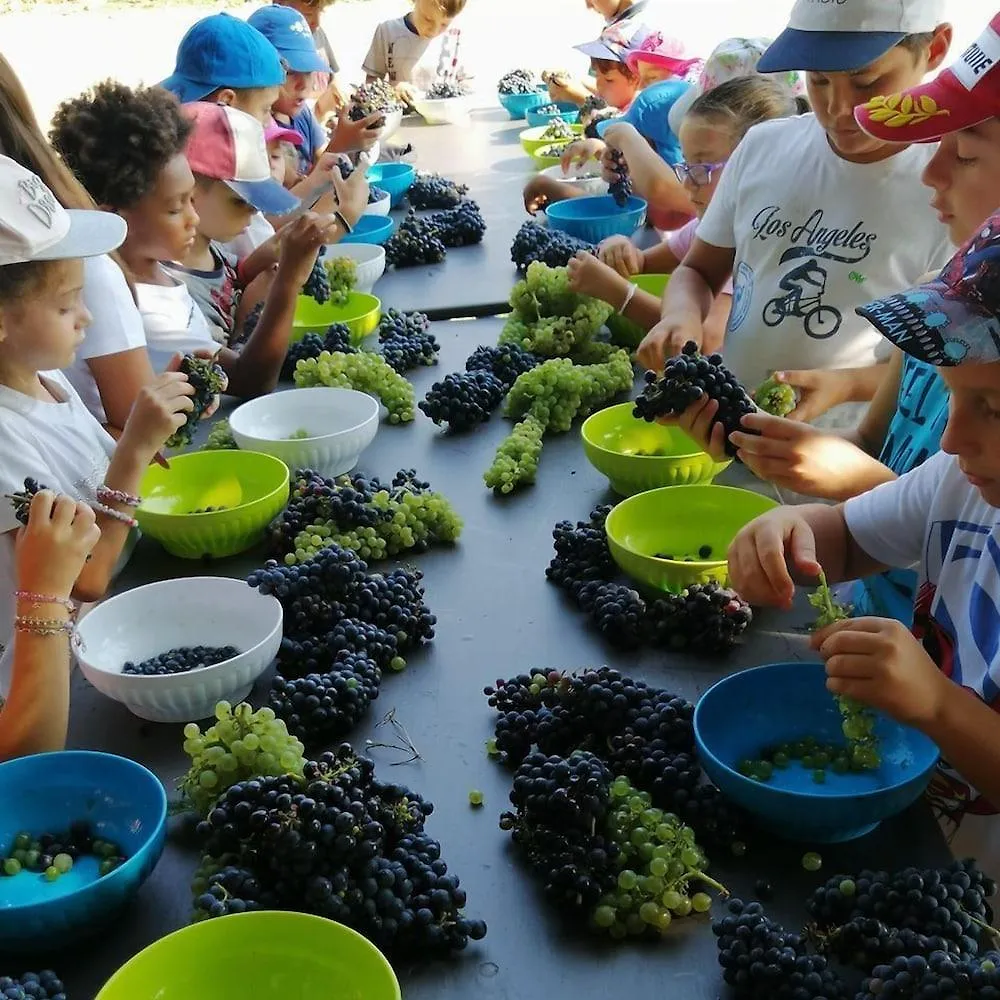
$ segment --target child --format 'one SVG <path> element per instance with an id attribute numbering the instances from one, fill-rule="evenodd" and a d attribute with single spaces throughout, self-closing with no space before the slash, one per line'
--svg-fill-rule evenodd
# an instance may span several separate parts
<path id="1" fill-rule="evenodd" d="M 860 368 L 875 365 L 879 336 L 852 312 L 863 299 L 910 284 L 946 258 L 947 234 L 934 219 L 911 209 L 921 198 L 920 175 L 934 151 L 922 146 L 903 147 L 871 139 L 853 120 L 853 107 L 874 93 L 893 92 L 916 84 L 945 58 L 951 37 L 951 25 L 936 23 L 940 1 L 887 5 L 865 0 L 846 5 L 817 5 L 808 0 L 796 0 L 789 29 L 770 48 L 758 68 L 769 72 L 801 67 L 807 71 L 807 90 L 816 114 L 766 123 L 751 131 L 732 157 L 690 250 L 665 292 L 661 321 L 640 345 L 639 358 L 649 368 L 658 368 L 690 340 L 712 352 L 723 345 L 706 339 L 703 324 L 716 293 L 732 274 L 735 297 L 723 348 L 727 364 L 743 383 L 756 387 L 774 370 L 789 368 Z M 856 421 L 855 407 L 830 414 L 829 421 Z"/>
<path id="2" fill-rule="evenodd" d="M 239 353 L 213 339 L 208 322 L 184 283 L 167 272 L 162 261 L 182 261 L 197 245 L 200 221 L 195 206 L 195 180 L 184 151 L 193 125 L 170 95 L 159 88 L 130 88 L 108 81 L 79 98 L 62 104 L 54 117 L 52 141 L 98 203 L 109 206 L 128 222 L 128 236 L 121 252 L 133 273 L 153 366 L 178 352 L 213 351 L 229 378 L 230 393 L 247 398 L 272 390 L 283 360 L 298 293 L 310 273 L 320 245 L 334 240 L 353 224 L 335 217 L 322 220 L 306 212 L 290 224 L 283 236 L 281 259 L 257 328 Z M 248 156 L 239 166 L 249 168 L 245 177 L 253 186 L 259 178 L 273 184 L 260 125 L 233 109 L 239 124 L 241 157 L 256 145 L 259 157 Z M 217 164 L 228 157 L 224 141 L 219 140 Z M 233 141 L 226 166 L 236 166 Z M 245 227 L 251 212 L 248 207 L 240 217 Z"/>
<path id="3" fill-rule="evenodd" d="M 146 349 L 142 322 L 120 256 L 113 254 L 88 258 L 84 264 L 84 302 L 93 319 L 72 365 L 64 373 L 96 420 L 120 433 L 140 388 L 153 380 L 154 375 Z M 26 92 L 9 64 L 0 55 L 0 149 L 25 168 L 38 175 L 55 194 L 64 208 L 92 210 L 95 206 L 91 198 L 49 145 L 39 127 Z"/>
<path id="4" fill-rule="evenodd" d="M 71 662 L 69 636 L 74 606 L 69 598 L 75 582 L 100 537 L 93 508 L 86 504 L 42 489 L 31 502 L 27 525 L 18 535 L 15 547 L 18 592 L 11 659 L 12 671 L 9 694 L 5 702 L 0 698 L 0 761 L 28 754 L 62 750 L 65 746 L 69 714 Z"/>
<path id="5" fill-rule="evenodd" d="M 322 123 L 345 107 L 347 102 L 339 86 L 336 76 L 340 68 L 331 44 L 321 23 L 321 14 L 334 0 L 275 0 L 280 4 L 298 11 L 305 19 L 310 29 L 316 50 L 324 61 L 326 67 L 324 72 L 317 74 L 317 88 L 320 93 L 314 110 L 318 120 Z"/>
<path id="6" fill-rule="evenodd" d="M 672 273 L 679 265 L 692 241 L 700 219 L 712 199 L 722 168 L 749 129 L 760 122 L 795 114 L 795 102 L 780 85 L 762 77 L 743 77 L 723 84 L 698 98 L 681 125 L 680 140 L 685 161 L 674 165 L 698 217 L 653 248 L 642 252 L 626 238 L 615 237 L 601 245 L 596 256 L 580 253 L 569 265 L 570 284 L 576 291 L 597 297 L 619 308 L 619 312 L 648 330 L 659 318 L 660 300 L 629 282 L 627 277 L 637 273 Z M 706 328 L 721 338 L 730 312 L 732 288 L 728 282 L 719 295 L 706 321 Z"/>
<path id="7" fill-rule="evenodd" d="M 219 13 L 204 18 L 193 25 L 183 37 L 178 48 L 174 72 L 159 85 L 172 92 L 181 103 L 200 101 L 230 105 L 254 117 L 263 125 L 270 119 L 272 107 L 285 80 L 285 70 L 277 50 L 261 33 L 246 22 L 227 13 Z"/>
<path id="8" fill-rule="evenodd" d="M 75 581 L 72 596 L 79 601 L 95 601 L 104 595 L 135 524 L 132 514 L 143 473 L 170 435 L 184 424 L 191 409 L 193 389 L 185 376 L 171 369 L 140 391 L 117 444 L 91 415 L 59 371 L 71 364 L 90 318 L 82 300 L 83 258 L 116 250 L 126 233 L 124 220 L 107 212 L 65 211 L 42 181 L 8 158 L 0 156 L 0 198 L 3 204 L 0 248 L 0 497 L 23 492 L 25 477 L 94 506 L 102 535 Z M 8 647 L 15 620 L 15 534 L 19 524 L 9 500 L 0 512 L 0 643 Z"/>
<path id="9" fill-rule="evenodd" d="M 640 90 L 645 90 L 654 84 L 669 79 L 686 80 L 693 71 L 702 64 L 700 59 L 687 57 L 683 42 L 678 39 L 666 36 L 659 32 L 653 32 L 644 37 L 638 47 L 631 47 L 626 56 L 626 65 L 638 78 Z M 675 135 L 679 130 L 670 125 L 670 129 Z"/>
<path id="10" fill-rule="evenodd" d="M 899 479 L 834 507 L 819 505 L 781 508 L 755 520 L 737 536 L 728 554 L 733 585 L 753 604 L 791 606 L 795 582 L 812 583 L 822 567 L 831 581 L 855 579 L 890 567 L 918 566 L 919 578 L 912 633 L 900 622 L 871 617 L 842 621 L 814 635 L 811 642 L 825 662 L 830 691 L 854 698 L 926 733 L 941 749 L 943 774 L 933 788 L 940 813 L 966 837 L 990 833 L 978 818 L 996 811 L 991 804 L 1000 802 L 1000 651 L 1000 536 L 1000 337 L 1000 216 L 993 216 L 930 284 L 868 304 L 858 311 L 898 347 L 924 362 L 937 365 L 950 393 L 950 413 L 939 453 Z"/>
<path id="11" fill-rule="evenodd" d="M 413 10 L 404 16 L 386 21 L 378 25 L 363 65 L 367 81 L 385 79 L 393 86 L 398 97 L 407 105 L 411 105 L 418 92 L 426 91 L 436 82 L 443 79 L 461 80 L 465 75 L 459 59 L 460 30 L 451 24 L 465 7 L 466 0 L 413 0 Z"/>

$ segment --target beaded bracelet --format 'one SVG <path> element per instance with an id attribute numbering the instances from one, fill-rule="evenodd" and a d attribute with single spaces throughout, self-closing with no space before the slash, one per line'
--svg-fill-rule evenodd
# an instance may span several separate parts
<path id="1" fill-rule="evenodd" d="M 48 604 L 56 605 L 64 607 L 69 613 L 71 618 L 75 618 L 78 609 L 76 604 L 72 600 L 55 596 L 38 594 L 26 591 L 18 590 L 14 595 L 17 600 L 21 600 L 34 606 L 40 606 Z"/>
<path id="2" fill-rule="evenodd" d="M 95 512 L 99 513 L 117 520 L 125 524 L 130 528 L 135 528 L 138 524 L 137 520 L 129 515 L 99 502 L 94 501 L 91 505 Z"/>
<path id="3" fill-rule="evenodd" d="M 106 504 L 116 502 L 129 507 L 134 508 L 138 507 L 141 502 L 141 498 L 106 486 L 101 486 L 96 493 L 96 499 L 100 502 Z"/>
<path id="4" fill-rule="evenodd" d="M 71 621 L 56 619 L 49 619 L 26 616 L 17 616 L 14 625 L 16 631 L 45 636 L 50 636 L 62 633 L 73 635 L 75 626 Z"/>

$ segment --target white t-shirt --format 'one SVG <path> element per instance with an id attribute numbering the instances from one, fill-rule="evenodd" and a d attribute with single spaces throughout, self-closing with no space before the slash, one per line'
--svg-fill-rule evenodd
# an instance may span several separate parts
<path id="1" fill-rule="evenodd" d="M 405 16 L 380 23 L 377 27 L 371 45 L 363 63 L 364 72 L 370 76 L 388 80 L 389 84 L 410 83 L 420 91 L 426 91 L 436 80 L 447 75 L 462 78 L 466 76 L 459 62 L 460 30 L 453 26 L 435 39 L 425 39 L 410 28 Z"/>
<path id="2" fill-rule="evenodd" d="M 74 363 L 65 370 L 66 377 L 89 410 L 100 423 L 106 423 L 106 416 L 96 382 L 87 360 L 129 351 L 146 346 L 142 320 L 121 268 L 107 255 L 85 258 L 83 295 L 85 305 L 92 317 L 92 324 L 86 329 L 85 339 L 78 349 Z"/>
<path id="3" fill-rule="evenodd" d="M 188 353 L 199 349 L 218 350 L 220 345 L 213 339 L 206 319 L 183 282 L 170 285 L 136 284 L 139 311 L 142 318 L 151 363 L 155 372 L 162 372 L 175 353 Z"/>
<path id="4" fill-rule="evenodd" d="M 854 311 L 857 306 L 913 285 L 924 273 L 941 268 L 954 253 L 947 231 L 929 210 L 929 192 L 921 183 L 921 174 L 937 146 L 916 144 L 877 164 L 853 164 L 836 155 L 813 114 L 763 123 L 750 130 L 729 161 L 696 235 L 713 246 L 735 249 L 733 302 L 723 351 L 727 365 L 744 384 L 755 388 L 774 370 L 829 369 L 869 366 L 885 348 L 881 335 Z"/>
<path id="5" fill-rule="evenodd" d="M 956 458 L 939 451 L 916 470 L 846 503 L 845 516 L 851 535 L 864 551 L 886 565 L 902 568 L 917 565 L 919 578 L 912 631 L 945 674 L 1000 712 L 1000 510 L 988 505 L 962 474 Z M 1000 876 L 1000 825 L 994 808 L 944 763 L 926 793 L 958 856 L 975 855 L 992 877 Z"/>
<path id="6" fill-rule="evenodd" d="M 103 483 L 115 445 L 114 440 L 88 410 L 61 372 L 46 372 L 41 375 L 60 402 L 45 402 L 0 385 L 0 496 L 23 490 L 24 478 L 30 477 L 52 490 L 82 499 L 92 499 L 97 488 Z M 8 647 L 12 633 L 15 603 L 16 569 L 14 553 L 15 532 L 20 526 L 8 500 L 0 502 L 0 645 Z M 7 689 L 9 663 L 6 656 L 0 668 L 0 692 Z"/>

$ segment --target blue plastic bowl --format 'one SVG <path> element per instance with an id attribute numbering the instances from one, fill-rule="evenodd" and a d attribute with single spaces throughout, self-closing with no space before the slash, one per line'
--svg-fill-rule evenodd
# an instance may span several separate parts
<path id="1" fill-rule="evenodd" d="M 536 92 L 527 94 L 498 94 L 498 99 L 513 121 L 525 118 L 527 111 L 551 102 L 546 86 L 540 86 Z"/>
<path id="2" fill-rule="evenodd" d="M 615 235 L 631 236 L 646 220 L 647 201 L 635 196 L 630 196 L 624 207 L 619 207 L 610 194 L 567 199 L 550 205 L 546 210 L 550 226 L 583 240 L 594 243 Z"/>
<path id="3" fill-rule="evenodd" d="M 366 175 L 370 185 L 375 185 L 390 194 L 390 203 L 392 207 L 397 207 L 415 180 L 416 170 L 414 166 L 404 163 L 387 163 L 374 165 L 367 170 Z"/>
<path id="4" fill-rule="evenodd" d="M 842 743 L 841 715 L 825 686 L 825 669 L 821 663 L 786 662 L 766 665 L 736 673 L 714 684 L 699 700 L 693 717 L 696 743 L 705 773 L 727 796 L 756 816 L 761 826 L 789 840 L 828 843 L 848 841 L 867 834 L 883 820 L 901 812 L 920 796 L 929 782 L 940 752 L 923 733 L 880 716 L 876 725 L 882 758 L 879 770 L 839 775 L 829 771 L 824 785 L 813 782 L 811 772 L 794 760 L 786 770 L 775 769 L 773 779 L 764 783 L 744 776 L 735 769 L 741 760 L 759 758 L 763 748 L 812 736 L 822 743 Z"/>
<path id="5" fill-rule="evenodd" d="M 395 221 L 389 217 L 372 214 L 363 214 L 354 227 L 353 232 L 345 236 L 339 243 L 357 243 L 382 245 L 391 237 L 395 228 Z"/>
<path id="6" fill-rule="evenodd" d="M 556 118 L 560 118 L 568 124 L 576 123 L 579 119 L 580 111 L 576 105 L 569 103 L 557 103 L 558 112 L 542 112 L 531 108 L 526 111 L 525 117 L 529 127 L 547 125 Z"/>
<path id="7" fill-rule="evenodd" d="M 13 877 L 0 877 L 0 951 L 51 950 L 55 941 L 61 947 L 101 929 L 136 893 L 160 859 L 165 839 L 167 800 L 163 785 L 148 769 L 129 759 L 105 753 L 85 751 L 68 751 L 28 756 L 0 764 L 0 853 L 8 855 L 17 832 L 41 833 L 65 831 L 74 820 L 88 820 L 99 837 L 119 843 L 129 860 L 104 878 L 97 878 L 97 861 L 91 857 L 81 857 L 68 873 L 51 883 L 38 874 L 23 872 Z"/>

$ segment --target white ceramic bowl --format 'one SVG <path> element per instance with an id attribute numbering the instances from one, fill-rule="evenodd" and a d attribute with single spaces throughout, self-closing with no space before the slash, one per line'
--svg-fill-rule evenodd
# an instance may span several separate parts
<path id="1" fill-rule="evenodd" d="M 240 449 L 265 452 L 282 460 L 291 469 L 310 468 L 328 477 L 344 474 L 354 468 L 361 454 L 374 438 L 379 428 L 380 402 L 370 395 L 351 389 L 324 387 L 313 387 L 276 392 L 244 403 L 230 415 L 230 427 Z M 301 430 L 309 431 L 309 437 L 291 439 L 291 435 Z"/>
<path id="2" fill-rule="evenodd" d="M 86 679 L 103 694 L 124 704 L 135 716 L 154 722 L 179 723 L 211 717 L 220 699 L 235 703 L 247 697 L 254 683 L 273 661 L 282 640 L 282 606 L 275 597 L 262 595 L 241 580 L 215 577 L 194 577 L 165 580 L 130 590 L 99 605 L 79 621 L 75 656 Z M 234 646 L 242 652 L 233 658 L 208 667 L 178 674 L 150 676 L 121 673 L 126 661 L 139 662 L 180 646 Z"/>
<path id="3" fill-rule="evenodd" d="M 383 190 L 382 192 L 383 196 L 374 202 L 370 202 L 365 210 L 365 214 L 383 216 L 389 216 L 391 207 L 391 196 Z"/>
<path id="4" fill-rule="evenodd" d="M 541 173 L 558 181 L 579 186 L 588 195 L 595 195 L 606 194 L 608 190 L 608 183 L 601 178 L 599 167 L 596 163 L 589 163 L 582 165 L 575 165 L 571 167 L 568 173 L 564 173 L 560 164 L 546 168 Z"/>
<path id="5" fill-rule="evenodd" d="M 355 291 L 370 294 L 378 280 L 383 276 L 386 268 L 386 257 L 384 247 L 375 244 L 353 243 L 343 243 L 326 245 L 325 259 L 331 259 L 338 256 L 349 257 L 356 262 L 356 278 Z"/>
<path id="6" fill-rule="evenodd" d="M 466 96 L 442 99 L 428 99 L 421 95 L 414 99 L 414 107 L 428 125 L 463 124 L 469 124 L 473 101 L 471 96 Z"/>
<path id="7" fill-rule="evenodd" d="M 397 108 L 396 110 L 389 113 L 385 116 L 386 123 L 380 132 L 378 137 L 380 143 L 387 141 L 398 131 L 402 124 L 403 116 L 403 109 Z"/>

